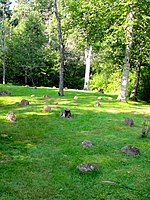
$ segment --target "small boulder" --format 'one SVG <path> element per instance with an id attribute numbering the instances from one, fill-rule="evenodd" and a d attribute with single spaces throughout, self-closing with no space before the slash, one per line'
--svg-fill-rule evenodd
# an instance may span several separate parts
<path id="1" fill-rule="evenodd" d="M 94 104 L 94 107 L 100 107 L 100 103 L 97 99 Z"/>
<path id="2" fill-rule="evenodd" d="M 130 126 L 130 127 L 134 125 L 134 122 L 132 118 L 125 118 L 125 122 L 124 120 L 125 124 L 126 125 Z"/>
<path id="3" fill-rule="evenodd" d="M 68 118 L 72 118 L 73 117 L 70 110 L 71 109 L 65 108 L 63 112 L 60 113 L 60 116 L 63 117 Z"/>
<path id="4" fill-rule="evenodd" d="M 20 103 L 22 104 L 20 105 L 29 105 L 29 101 L 25 99 L 22 99 Z"/>
<path id="5" fill-rule="evenodd" d="M 16 120 L 16 118 L 13 112 L 8 112 L 6 118 L 8 120 L 12 122 L 15 122 Z"/>
<path id="6" fill-rule="evenodd" d="M 74 100 L 78 100 L 78 96 L 74 96 Z"/>
<path id="7" fill-rule="evenodd" d="M 112 97 L 108 97 L 107 100 L 112 101 L 114 99 Z"/>
<path id="8" fill-rule="evenodd" d="M 96 169 L 96 172 L 99 168 L 96 164 L 88 163 L 84 163 L 79 165 L 78 164 L 77 169 L 82 172 L 86 172 L 95 171 Z"/>
<path id="9" fill-rule="evenodd" d="M 93 146 L 92 142 L 89 140 L 84 140 L 81 144 L 81 146 L 85 147 L 84 148 Z"/>
<path id="10" fill-rule="evenodd" d="M 11 93 L 7 90 L 2 90 L 4 91 L 0 92 L 0 95 L 4 96 L 11 95 Z"/>
<path id="11" fill-rule="evenodd" d="M 44 97 L 46 99 L 50 98 L 49 95 L 45 94 Z"/>
<path id="12" fill-rule="evenodd" d="M 51 112 L 51 107 L 46 105 L 46 106 L 43 107 L 43 112 Z"/>
<path id="13" fill-rule="evenodd" d="M 121 150 L 122 152 L 132 156 L 139 154 L 140 154 L 140 150 L 136 147 L 135 146 L 127 145 L 128 146 L 124 146 Z"/>
<path id="14" fill-rule="evenodd" d="M 102 97 L 100 96 L 96 99 L 101 100 L 102 100 Z"/>

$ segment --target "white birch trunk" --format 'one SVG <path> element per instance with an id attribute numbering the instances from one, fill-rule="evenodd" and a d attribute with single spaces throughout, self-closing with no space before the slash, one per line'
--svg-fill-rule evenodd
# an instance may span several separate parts
<path id="1" fill-rule="evenodd" d="M 122 75 L 122 79 L 120 89 L 120 93 L 117 99 L 119 100 L 117 101 L 125 102 L 127 101 L 126 96 L 128 83 L 128 79 L 130 68 L 130 62 L 131 52 L 132 40 L 133 18 L 133 12 L 130 12 L 128 16 L 129 20 L 129 25 L 127 29 L 126 36 L 126 41 L 127 45 L 126 43 L 125 59 L 123 69 Z"/>
<path id="2" fill-rule="evenodd" d="M 92 46 L 90 46 L 89 52 L 86 48 L 85 51 L 85 57 L 86 63 L 85 74 L 84 89 L 85 90 L 89 90 L 89 86 L 90 74 L 90 66 L 91 62 L 92 50 Z"/>

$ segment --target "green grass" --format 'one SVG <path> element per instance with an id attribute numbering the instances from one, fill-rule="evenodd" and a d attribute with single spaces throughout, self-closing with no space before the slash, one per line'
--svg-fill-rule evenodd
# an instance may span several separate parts
<path id="1" fill-rule="evenodd" d="M 100 200 L 145 200 L 150 198 L 150 135 L 146 138 L 140 138 L 141 134 L 143 115 L 150 115 L 149 105 L 142 102 L 131 102 L 125 103 L 117 102 L 115 95 L 100 94 L 95 92 L 87 92 L 76 90 L 69 90 L 65 91 L 65 96 L 59 97 L 57 94 L 58 89 L 40 87 L 36 89 L 17 86 L 0 85 L 0 91 L 5 89 L 11 92 L 11 96 L 0 96 L 0 200 L 83 200 L 89 200 L 93 199 Z M 84 173 L 79 172 L 76 168 L 79 164 L 88 162 L 95 163 L 101 168 L 98 172 Z M 121 148 L 128 144 L 134 145 L 140 149 L 141 154 L 133 157 L 126 155 L 121 152 Z M 70 108 L 71 112 L 75 117 L 71 119 L 61 118 L 59 113 L 65 108 Z M 58 108 L 52 108 L 52 112 L 48 113 L 43 113 L 41 108 L 45 105 L 54 105 L 58 103 Z M 17 118 L 17 122 L 10 122 L 6 120 L 6 116 L 9 111 L 13 111 Z M 124 117 L 132 117 L 135 123 L 133 127 L 124 126 Z M 89 148 L 82 148 L 81 142 L 86 139 L 91 140 L 94 145 Z M 101 107 L 94 107 L 94 102 L 98 96 L 102 96 Z M 23 98 L 29 100 L 30 105 L 26 106 L 19 105 Z M 113 185 L 101 182 L 110 180 L 118 183 Z M 48 94 L 51 99 L 44 99 L 44 94 Z M 108 96 L 113 97 L 114 101 L 107 101 Z M 76 101 L 72 98 L 76 95 L 80 98 Z M 31 97 L 34 93 L 35 97 Z"/>

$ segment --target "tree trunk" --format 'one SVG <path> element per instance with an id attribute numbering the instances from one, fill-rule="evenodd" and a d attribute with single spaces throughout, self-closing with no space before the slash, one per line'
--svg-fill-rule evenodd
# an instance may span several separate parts
<path id="1" fill-rule="evenodd" d="M 118 101 L 124 102 L 128 101 L 126 99 L 127 88 L 128 84 L 128 79 L 130 68 L 130 63 L 131 51 L 132 41 L 132 37 L 133 21 L 133 12 L 131 11 L 128 16 L 129 19 L 128 26 L 126 34 L 126 41 L 127 45 L 126 43 L 125 59 L 123 69 L 121 85 L 120 89 L 120 93 L 117 99 L 118 99 Z"/>
<path id="2" fill-rule="evenodd" d="M 62 35 L 61 28 L 61 23 L 58 11 L 57 4 L 57 0 L 54 0 L 54 6 L 55 14 L 57 22 L 58 36 L 59 43 L 60 53 L 60 63 L 59 78 L 59 94 L 60 96 L 64 96 L 64 90 L 63 92 L 64 82 L 64 47 Z"/>
<path id="3" fill-rule="evenodd" d="M 5 53 L 6 55 L 5 41 L 5 29 L 4 25 L 5 17 L 4 8 L 3 6 L 2 20 L 2 37 L 1 35 L 2 39 L 1 37 L 2 42 L 2 46 L 3 60 L 2 58 L 3 62 L 2 60 L 3 64 L 3 84 L 7 83 L 6 82 L 6 57 Z"/>
<path id="4" fill-rule="evenodd" d="M 25 67 L 25 85 L 27 85 L 28 80 L 27 69 Z"/>
<path id="5" fill-rule="evenodd" d="M 139 83 L 140 75 L 141 61 L 142 63 L 141 56 L 139 56 L 136 64 L 136 75 L 133 88 L 130 95 L 130 100 L 135 101 L 137 101 L 137 97 L 136 97 L 138 85 Z"/>
<path id="6" fill-rule="evenodd" d="M 87 49 L 85 49 L 85 58 L 86 62 L 85 77 L 84 86 L 84 90 L 89 90 L 89 85 L 90 71 L 90 67 L 92 52 L 92 46 L 90 46 L 89 53 Z"/>

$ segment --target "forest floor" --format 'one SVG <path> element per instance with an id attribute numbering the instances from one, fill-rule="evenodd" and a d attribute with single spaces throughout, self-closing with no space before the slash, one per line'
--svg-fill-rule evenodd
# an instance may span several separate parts
<path id="1" fill-rule="evenodd" d="M 141 134 L 143 123 L 143 119 L 150 116 L 150 105 L 143 102 L 134 102 L 128 101 L 128 103 L 117 102 L 117 96 L 108 94 L 102 94 L 95 92 L 86 92 L 78 90 L 65 90 L 65 96 L 61 97 L 57 95 L 58 89 L 42 87 L 35 89 L 31 87 L 0 85 L 0 92 L 3 90 L 9 90 L 12 94 L 8 96 L 0 96 L 0 200 L 83 200 L 90 200 L 94 199 L 99 200 L 145 200 L 150 198 L 150 133 L 147 138 L 142 138 Z M 81 172 L 76 167 L 82 163 L 94 163 L 99 167 L 99 171 Z M 121 152 L 121 148 L 127 145 L 132 145 L 140 149 L 140 154 L 133 156 L 128 155 Z M 66 108 L 70 109 L 73 118 L 64 118 L 59 115 Z M 11 111 L 16 115 L 16 122 L 11 122 L 6 119 L 7 113 Z M 124 124 L 125 117 L 131 117 L 134 121 L 134 126 L 131 127 Z M 80 145 L 85 140 L 90 140 L 93 144 L 93 146 L 85 148 Z M 44 105 L 48 105 L 52 107 L 51 112 L 43 112 L 42 110 Z M 94 103 L 100 95 L 101 96 L 100 107 L 94 107 Z M 20 103 L 23 98 L 29 101 L 29 105 L 21 105 Z M 44 98 L 45 94 L 49 95 L 49 98 Z M 74 100 L 74 96 L 78 96 L 78 100 Z M 112 96 L 112 100 L 107 99 Z"/>

